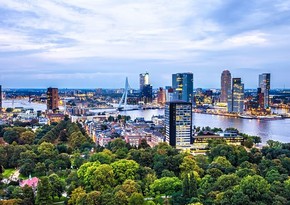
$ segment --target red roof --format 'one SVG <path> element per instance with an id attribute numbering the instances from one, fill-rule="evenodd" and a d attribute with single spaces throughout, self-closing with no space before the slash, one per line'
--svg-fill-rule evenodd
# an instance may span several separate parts
<path id="1" fill-rule="evenodd" d="M 20 187 L 25 187 L 23 186 L 27 185 L 31 187 L 36 188 L 38 184 L 39 180 L 37 177 L 35 177 L 25 180 L 20 181 Z"/>

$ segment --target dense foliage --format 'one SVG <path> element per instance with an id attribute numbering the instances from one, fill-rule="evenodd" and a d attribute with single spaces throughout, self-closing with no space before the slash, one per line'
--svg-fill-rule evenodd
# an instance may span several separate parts
<path id="1" fill-rule="evenodd" d="M 194 156 L 189 153 L 179 151 L 165 143 L 161 143 L 152 149 L 144 140 L 139 147 L 132 147 L 121 139 L 116 139 L 108 144 L 106 148 L 96 147 L 81 126 L 66 120 L 54 125 L 44 126 L 38 129 L 35 133 L 28 129 L 17 127 L 9 127 L 1 128 L 1 136 L 9 145 L 0 145 L 0 170 L 2 179 L 6 170 L 13 169 L 19 169 L 22 177 L 27 177 L 31 174 L 40 178 L 37 193 L 33 194 L 33 190 L 29 187 L 20 188 L 14 181 L 9 184 L 1 183 L 0 188 L 0 198 L 5 199 L 0 204 L 52 204 L 57 201 L 72 205 L 78 204 L 121 205 L 126 204 L 137 205 L 172 204 L 176 205 L 195 204 L 202 204 L 206 205 L 215 204 L 221 205 L 242 204 L 290 204 L 290 145 L 270 140 L 267 145 L 261 149 L 254 148 L 248 149 L 243 146 L 229 145 L 222 141 L 210 142 L 210 150 L 207 154 Z"/>

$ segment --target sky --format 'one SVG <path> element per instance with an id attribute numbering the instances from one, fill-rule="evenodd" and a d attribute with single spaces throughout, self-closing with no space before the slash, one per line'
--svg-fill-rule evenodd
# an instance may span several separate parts
<path id="1" fill-rule="evenodd" d="M 231 71 L 232 76 L 242 78 L 246 88 L 256 88 L 258 84 L 258 74 L 267 72 L 271 72 L 271 88 L 290 88 L 290 0 L 178 0 L 137 0 L 0 0 L 0 83 L 5 88 L 45 88 L 50 86 L 62 88 L 117 88 L 124 87 L 126 76 L 132 88 L 138 88 L 139 78 L 139 73 L 150 72 L 150 83 L 155 87 L 162 87 L 171 84 L 172 73 L 187 72 L 194 72 L 194 87 L 211 88 L 220 88 L 220 73 L 226 69 Z"/>

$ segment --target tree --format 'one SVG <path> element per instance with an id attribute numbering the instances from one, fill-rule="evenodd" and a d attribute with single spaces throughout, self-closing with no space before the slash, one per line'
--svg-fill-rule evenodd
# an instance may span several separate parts
<path id="1" fill-rule="evenodd" d="M 229 173 L 234 171 L 234 168 L 230 162 L 224 157 L 218 156 L 220 157 L 215 158 L 213 162 L 210 164 L 209 168 L 215 168 L 219 169 L 225 173 Z"/>
<path id="2" fill-rule="evenodd" d="M 117 205 L 116 201 L 117 202 L 121 201 L 123 200 L 116 200 L 116 194 L 118 193 L 115 193 L 115 196 L 113 193 L 109 192 L 104 192 L 102 193 L 101 194 L 101 198 L 102 204 L 107 205 Z M 118 204 L 120 204 L 119 202 Z"/>
<path id="3" fill-rule="evenodd" d="M 72 148 L 75 149 L 80 148 L 82 145 L 83 144 L 87 141 L 86 137 L 83 135 L 81 131 L 76 132 L 72 133 L 70 137 L 69 138 L 69 142 Z"/>
<path id="4" fill-rule="evenodd" d="M 36 202 L 35 200 L 36 205 L 49 205 L 51 204 L 52 188 L 50 183 L 48 177 L 44 177 L 40 179 L 38 186 L 38 187 L 36 198 Z"/>
<path id="5" fill-rule="evenodd" d="M 223 175 L 218 178 L 214 185 L 214 189 L 222 192 L 227 190 L 239 184 L 239 177 L 234 174 L 229 174 L 231 175 Z"/>
<path id="6" fill-rule="evenodd" d="M 51 185 L 51 193 L 52 197 L 57 196 L 59 199 L 62 195 L 62 194 L 65 190 L 65 182 L 62 181 L 57 174 L 51 174 L 49 177 L 49 181 Z"/>
<path id="7" fill-rule="evenodd" d="M 249 197 L 239 190 L 231 190 L 231 189 L 224 192 L 218 193 L 216 198 L 214 202 L 214 204 L 221 205 L 237 205 L 252 204 L 256 204 L 251 202 L 249 198 Z"/>
<path id="8" fill-rule="evenodd" d="M 101 152 L 95 153 L 92 155 L 91 154 L 90 160 L 91 162 L 98 161 L 102 164 L 109 164 L 113 161 L 114 157 L 113 153 L 110 150 L 106 149 Z"/>
<path id="9" fill-rule="evenodd" d="M 270 140 L 269 141 L 268 139 L 267 144 L 270 148 L 281 149 L 282 149 L 282 143 L 278 141 Z"/>
<path id="10" fill-rule="evenodd" d="M 183 178 L 189 173 L 193 171 L 196 171 L 198 173 L 203 174 L 204 171 L 200 168 L 197 166 L 196 162 L 193 157 L 194 156 L 188 155 L 190 156 L 185 156 L 182 163 L 179 167 L 181 172 L 181 178 Z"/>
<path id="11" fill-rule="evenodd" d="M 285 185 L 283 187 L 285 191 L 285 197 L 286 195 L 289 202 L 290 198 L 290 179 L 286 180 L 285 180 L 283 185 Z"/>
<path id="12" fill-rule="evenodd" d="M 3 138 L 7 143 L 12 144 L 13 141 L 18 142 L 19 138 L 19 133 L 14 130 L 8 129 L 10 130 L 5 131 Z"/>
<path id="13" fill-rule="evenodd" d="M 109 189 L 113 187 L 114 187 L 115 183 L 116 183 L 114 177 L 114 172 L 112 166 L 105 164 L 101 165 L 99 165 L 94 172 L 91 180 L 90 183 L 94 190 L 98 190 L 101 191 Z"/>
<path id="14" fill-rule="evenodd" d="M 68 202 L 68 205 L 85 205 L 86 203 L 86 199 L 87 195 L 85 191 L 82 187 L 79 187 L 74 190 L 73 190 L 70 198 Z"/>
<path id="15" fill-rule="evenodd" d="M 124 192 L 125 193 L 127 197 L 129 197 L 135 192 L 139 192 L 137 193 L 141 192 L 141 188 L 139 184 L 136 181 L 128 179 L 127 181 L 126 179 L 120 187 L 120 190 Z"/>
<path id="16" fill-rule="evenodd" d="M 142 194 L 138 193 L 133 193 L 129 199 L 129 205 L 140 205 L 144 204 L 144 198 Z"/>
<path id="17" fill-rule="evenodd" d="M 25 159 L 24 164 L 21 165 L 20 169 L 20 173 L 24 175 L 25 176 L 29 176 L 29 174 L 31 174 L 34 170 L 35 165 L 33 161 L 29 159 L 27 160 L 26 161 Z"/>
<path id="18" fill-rule="evenodd" d="M 46 169 L 46 167 L 44 163 L 38 162 L 35 167 L 34 172 L 35 172 L 37 176 L 41 176 L 45 175 Z"/>
<path id="19" fill-rule="evenodd" d="M 71 166 L 70 156 L 66 153 L 62 153 L 58 155 L 57 156 L 56 167 L 64 169 L 72 167 Z"/>
<path id="20" fill-rule="evenodd" d="M 86 196 L 86 204 L 89 205 L 101 205 L 101 192 L 97 191 L 93 191 L 89 193 Z"/>
<path id="21" fill-rule="evenodd" d="M 115 176 L 115 180 L 116 179 L 118 183 L 122 183 L 123 182 L 127 179 L 133 179 L 133 181 L 136 177 L 137 172 L 139 168 L 139 164 L 132 160 L 129 160 L 124 159 L 117 161 L 111 164 L 111 165 L 113 168 Z"/>
<path id="22" fill-rule="evenodd" d="M 57 153 L 57 152 L 54 145 L 52 143 L 44 142 L 40 144 L 37 149 L 38 149 L 39 154 L 40 154 L 39 156 L 40 160 L 45 161 L 43 160 L 49 159 L 53 160 L 55 157 Z"/>
<path id="23" fill-rule="evenodd" d="M 143 149 L 150 148 L 150 146 L 147 142 L 146 139 L 141 139 L 141 142 L 138 147 L 139 149 Z"/>
<path id="24" fill-rule="evenodd" d="M 182 187 L 182 194 L 184 198 L 189 199 L 193 197 L 197 197 L 197 182 L 196 180 L 193 172 L 189 173 L 187 173 L 186 176 L 184 176 Z"/>
<path id="25" fill-rule="evenodd" d="M 35 137 L 35 133 L 31 131 L 24 131 L 26 132 L 22 132 L 20 135 L 19 143 L 22 144 L 33 144 Z"/>
<path id="26" fill-rule="evenodd" d="M 159 194 L 167 196 L 170 196 L 175 192 L 181 191 L 182 187 L 182 182 L 176 177 L 164 177 L 159 179 L 158 179 L 154 181 L 154 182 L 150 187 L 153 195 L 157 195 Z"/>
<path id="27" fill-rule="evenodd" d="M 91 183 L 94 177 L 95 177 L 94 174 L 100 164 L 97 160 L 96 162 L 89 162 L 85 163 L 81 166 L 77 172 L 78 176 L 87 186 L 91 186 Z"/>
<path id="28" fill-rule="evenodd" d="M 281 182 L 287 179 L 289 177 L 286 175 L 281 175 L 277 170 L 273 169 L 271 170 L 270 170 L 267 172 L 265 177 L 266 179 L 269 183 L 273 183 L 275 181 L 279 181 Z"/>
<path id="29" fill-rule="evenodd" d="M 34 195 L 32 187 L 31 187 L 27 185 L 25 185 L 22 189 L 22 194 L 23 192 L 22 196 L 23 200 L 23 204 L 28 205 L 33 205 L 34 203 Z"/>
<path id="30" fill-rule="evenodd" d="M 242 192 L 243 193 L 249 197 L 250 201 L 255 202 L 262 201 L 267 194 L 269 194 L 270 190 L 270 186 L 266 180 L 263 177 L 256 175 L 252 176 L 248 176 L 242 179 L 240 183 L 239 187 Z"/>
<path id="31" fill-rule="evenodd" d="M 116 204 L 117 205 L 127 205 L 128 203 L 128 197 L 124 191 L 120 190 L 119 189 L 116 193 L 115 191 L 114 198 L 115 200 L 114 205 Z"/>

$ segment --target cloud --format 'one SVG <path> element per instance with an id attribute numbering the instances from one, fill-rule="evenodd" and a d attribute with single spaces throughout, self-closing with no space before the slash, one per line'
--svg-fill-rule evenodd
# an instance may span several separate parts
<path id="1" fill-rule="evenodd" d="M 238 35 L 230 38 L 226 41 L 229 41 L 227 42 L 234 46 L 239 46 L 256 45 L 265 45 L 266 41 L 267 42 L 266 36 L 265 34 L 260 32 L 254 32 L 256 31 L 248 33 Z"/>
<path id="2" fill-rule="evenodd" d="M 127 73 L 139 73 L 151 65 L 153 73 L 162 72 L 164 82 L 172 72 L 179 72 L 195 70 L 201 70 L 207 73 L 211 68 L 217 68 L 225 67 L 230 68 L 253 67 L 258 70 L 262 68 L 268 68 L 278 62 L 284 62 L 285 69 L 289 64 L 285 58 L 290 55 L 289 23 L 290 19 L 289 9 L 290 1 L 272 0 L 237 1 L 233 0 L 199 0 L 167 1 L 163 0 L 143 1 L 123 0 L 125 1 L 109 0 L 90 1 L 86 0 L 63 0 L 29 1 L 10 0 L 0 2 L 0 62 L 3 70 L 32 74 L 36 79 L 49 78 L 49 80 L 68 78 L 83 80 L 90 77 L 86 72 L 97 78 L 104 68 L 120 75 L 116 70 L 127 69 Z M 76 71 L 80 69 L 84 74 Z M 161 81 L 155 80 L 161 85 Z M 55 73 L 55 78 L 51 74 Z"/>

